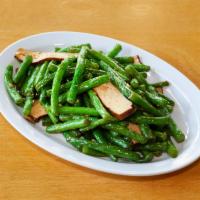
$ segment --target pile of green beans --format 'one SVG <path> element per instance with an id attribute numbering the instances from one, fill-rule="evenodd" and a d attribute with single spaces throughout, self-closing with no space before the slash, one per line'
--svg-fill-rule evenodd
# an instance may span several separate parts
<path id="1" fill-rule="evenodd" d="M 175 103 L 172 99 L 157 91 L 157 88 L 163 88 L 169 86 L 169 82 L 165 81 L 150 83 L 147 81 L 148 73 L 150 66 L 140 63 L 134 63 L 134 56 L 118 56 L 123 47 L 118 43 L 107 53 L 93 49 L 90 43 L 54 49 L 58 52 L 69 53 L 78 53 L 78 58 L 72 57 L 62 61 L 50 60 L 37 64 L 32 63 L 32 58 L 30 55 L 26 56 L 20 65 L 16 73 L 14 74 L 12 65 L 8 65 L 5 72 L 4 79 L 5 86 L 9 95 L 15 104 L 23 108 L 22 113 L 25 118 L 31 117 L 31 111 L 34 103 L 37 99 L 48 114 L 41 117 L 42 125 L 46 127 L 46 132 L 51 135 L 61 133 L 70 144 L 79 151 L 90 156 L 103 157 L 108 157 L 113 161 L 120 159 L 128 160 L 138 163 L 150 162 L 156 156 L 161 156 L 164 152 L 173 158 L 178 157 L 178 150 L 175 145 L 185 140 L 184 134 L 177 126 L 171 115 Z M 109 82 L 116 86 L 123 96 L 130 100 L 136 108 L 135 112 L 125 119 L 120 121 L 111 114 L 105 107 L 93 89 L 93 88 Z M 136 125 L 140 131 L 139 133 L 129 128 L 130 122 Z"/>

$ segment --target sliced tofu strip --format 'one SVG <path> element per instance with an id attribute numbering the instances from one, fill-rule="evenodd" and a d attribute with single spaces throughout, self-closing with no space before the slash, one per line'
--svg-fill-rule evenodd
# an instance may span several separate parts
<path id="1" fill-rule="evenodd" d="M 19 48 L 15 54 L 15 56 L 18 60 L 23 61 L 23 59 L 24 59 L 26 55 L 31 55 L 33 58 L 33 62 L 31 63 L 37 63 L 47 60 L 63 60 L 70 57 L 77 57 L 78 55 L 78 53 L 72 53 L 56 52 L 41 52 L 31 51 L 21 48 L 20 49 Z"/>
<path id="2" fill-rule="evenodd" d="M 133 123 L 129 123 L 128 128 L 130 130 L 135 132 L 139 134 L 141 134 L 141 131 L 139 125 Z M 136 144 L 138 143 L 134 140 L 132 140 L 133 145 L 134 144 Z"/>
<path id="3" fill-rule="evenodd" d="M 94 88 L 94 90 L 102 102 L 103 104 L 117 119 L 122 120 L 127 117 L 135 111 L 135 107 L 132 104 L 132 102 L 125 98 L 115 86 L 110 82 L 106 83 Z"/>
<path id="4" fill-rule="evenodd" d="M 137 56 L 133 56 L 134 62 L 134 64 L 142 64 L 141 60 L 139 56 L 140 55 L 135 55 Z"/>
<path id="5" fill-rule="evenodd" d="M 47 115 L 47 113 L 43 107 L 37 99 L 33 104 L 30 115 L 27 117 L 25 118 L 28 120 L 32 122 L 37 122 L 39 119 L 40 118 L 46 115 Z"/>
<path id="6" fill-rule="evenodd" d="M 163 88 L 161 87 L 157 87 L 156 90 L 158 93 L 163 94 Z"/>

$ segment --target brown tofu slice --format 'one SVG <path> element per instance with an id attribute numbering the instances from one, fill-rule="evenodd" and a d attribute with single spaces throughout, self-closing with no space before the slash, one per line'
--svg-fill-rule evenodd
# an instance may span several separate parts
<path id="1" fill-rule="evenodd" d="M 105 107 L 114 115 L 117 119 L 122 120 L 127 117 L 134 112 L 135 108 L 132 103 L 132 102 L 125 98 L 115 86 L 110 82 L 109 82 L 107 83 L 106 83 L 94 88 L 94 90 L 102 102 Z"/>
<path id="2" fill-rule="evenodd" d="M 20 61 L 24 61 L 22 60 L 24 59 L 26 55 L 30 55 L 34 58 L 33 59 L 32 63 L 37 63 L 47 60 L 62 60 L 72 57 L 77 57 L 78 55 L 78 53 L 72 53 L 56 52 L 41 52 L 31 51 L 22 48 L 18 49 L 14 56 Z"/>
<path id="3" fill-rule="evenodd" d="M 128 129 L 135 132 L 136 133 L 141 134 L 141 131 L 139 125 L 133 123 L 129 123 L 128 125 Z M 133 145 L 134 144 L 136 144 L 138 143 L 134 140 L 132 140 Z"/>
<path id="4" fill-rule="evenodd" d="M 161 87 L 157 87 L 156 90 L 158 93 L 163 94 L 163 88 Z"/>
<path id="5" fill-rule="evenodd" d="M 47 113 L 43 107 L 37 99 L 33 104 L 30 115 L 27 117 L 25 118 L 28 120 L 32 122 L 36 122 L 37 121 L 42 117 L 46 115 L 47 115 Z"/>
<path id="6" fill-rule="evenodd" d="M 134 62 L 134 64 L 142 64 L 141 60 L 139 56 L 140 55 L 135 55 L 137 56 L 133 56 Z"/>

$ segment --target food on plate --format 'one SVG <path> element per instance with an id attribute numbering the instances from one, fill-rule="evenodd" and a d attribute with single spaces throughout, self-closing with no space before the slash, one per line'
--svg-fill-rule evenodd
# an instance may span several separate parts
<path id="1" fill-rule="evenodd" d="M 55 52 L 50 52 L 34 51 L 21 48 L 14 55 L 20 62 L 19 66 L 15 73 L 11 64 L 7 66 L 4 77 L 4 81 L 7 91 L 14 103 L 22 108 L 22 116 L 31 122 L 35 123 L 41 120 L 43 126 L 46 126 L 46 131 L 49 135 L 62 133 L 66 140 L 79 151 L 85 154 L 98 157 L 108 157 L 114 161 L 122 160 L 131 161 L 139 163 L 150 162 L 156 157 L 166 153 L 173 158 L 178 157 L 178 151 L 175 142 L 179 143 L 184 141 L 185 137 L 174 121 L 171 116 L 175 103 L 174 101 L 165 95 L 165 87 L 169 86 L 169 81 L 163 81 L 155 83 L 150 83 L 147 79 L 150 66 L 144 64 L 138 55 L 117 56 L 123 48 L 120 44 L 116 44 L 109 52 L 105 53 L 101 51 L 93 49 L 91 45 L 87 43 L 84 44 L 55 49 Z"/>

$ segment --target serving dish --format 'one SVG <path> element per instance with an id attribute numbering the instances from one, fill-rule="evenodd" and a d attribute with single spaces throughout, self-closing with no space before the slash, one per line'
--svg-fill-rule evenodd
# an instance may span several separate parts
<path id="1" fill-rule="evenodd" d="M 91 34 L 74 32 L 51 32 L 31 36 L 18 41 L 12 44 L 2 51 L 0 58 L 1 71 L 0 72 L 0 95 L 1 93 L 0 106 L 1 112 L 8 121 L 11 124 L 24 136 L 32 142 L 49 152 L 59 157 L 77 164 L 93 169 L 105 172 L 123 175 L 146 176 L 168 173 L 184 167 L 188 165 L 199 158 L 200 152 L 198 145 L 200 141 L 200 134 L 199 130 L 200 120 L 200 106 L 198 102 L 200 102 L 200 96 L 198 88 L 182 74 L 169 64 L 157 57 L 139 48 L 121 41 L 101 36 Z M 141 164 L 129 163 L 117 163 L 107 160 L 88 156 L 80 153 L 73 149 L 70 145 L 66 143 L 62 136 L 58 135 L 47 135 L 42 128 L 41 124 L 35 125 L 28 122 L 20 115 L 21 110 L 13 104 L 6 92 L 3 82 L 3 76 L 6 66 L 10 63 L 17 64 L 17 62 L 13 56 L 18 48 L 22 47 L 27 49 L 43 51 L 53 51 L 55 47 L 62 47 L 66 45 L 72 45 L 79 44 L 82 43 L 91 43 L 94 48 L 105 51 L 105 52 L 112 48 L 116 43 L 120 43 L 123 47 L 122 55 L 140 55 L 144 63 L 151 66 L 152 70 L 150 74 L 150 81 L 168 80 L 172 85 L 166 90 L 166 94 L 175 100 L 176 104 L 173 116 L 179 126 L 186 135 L 186 140 L 183 144 L 179 145 L 180 154 L 176 159 L 168 158 L 165 155 L 159 158 L 150 163 Z"/>

